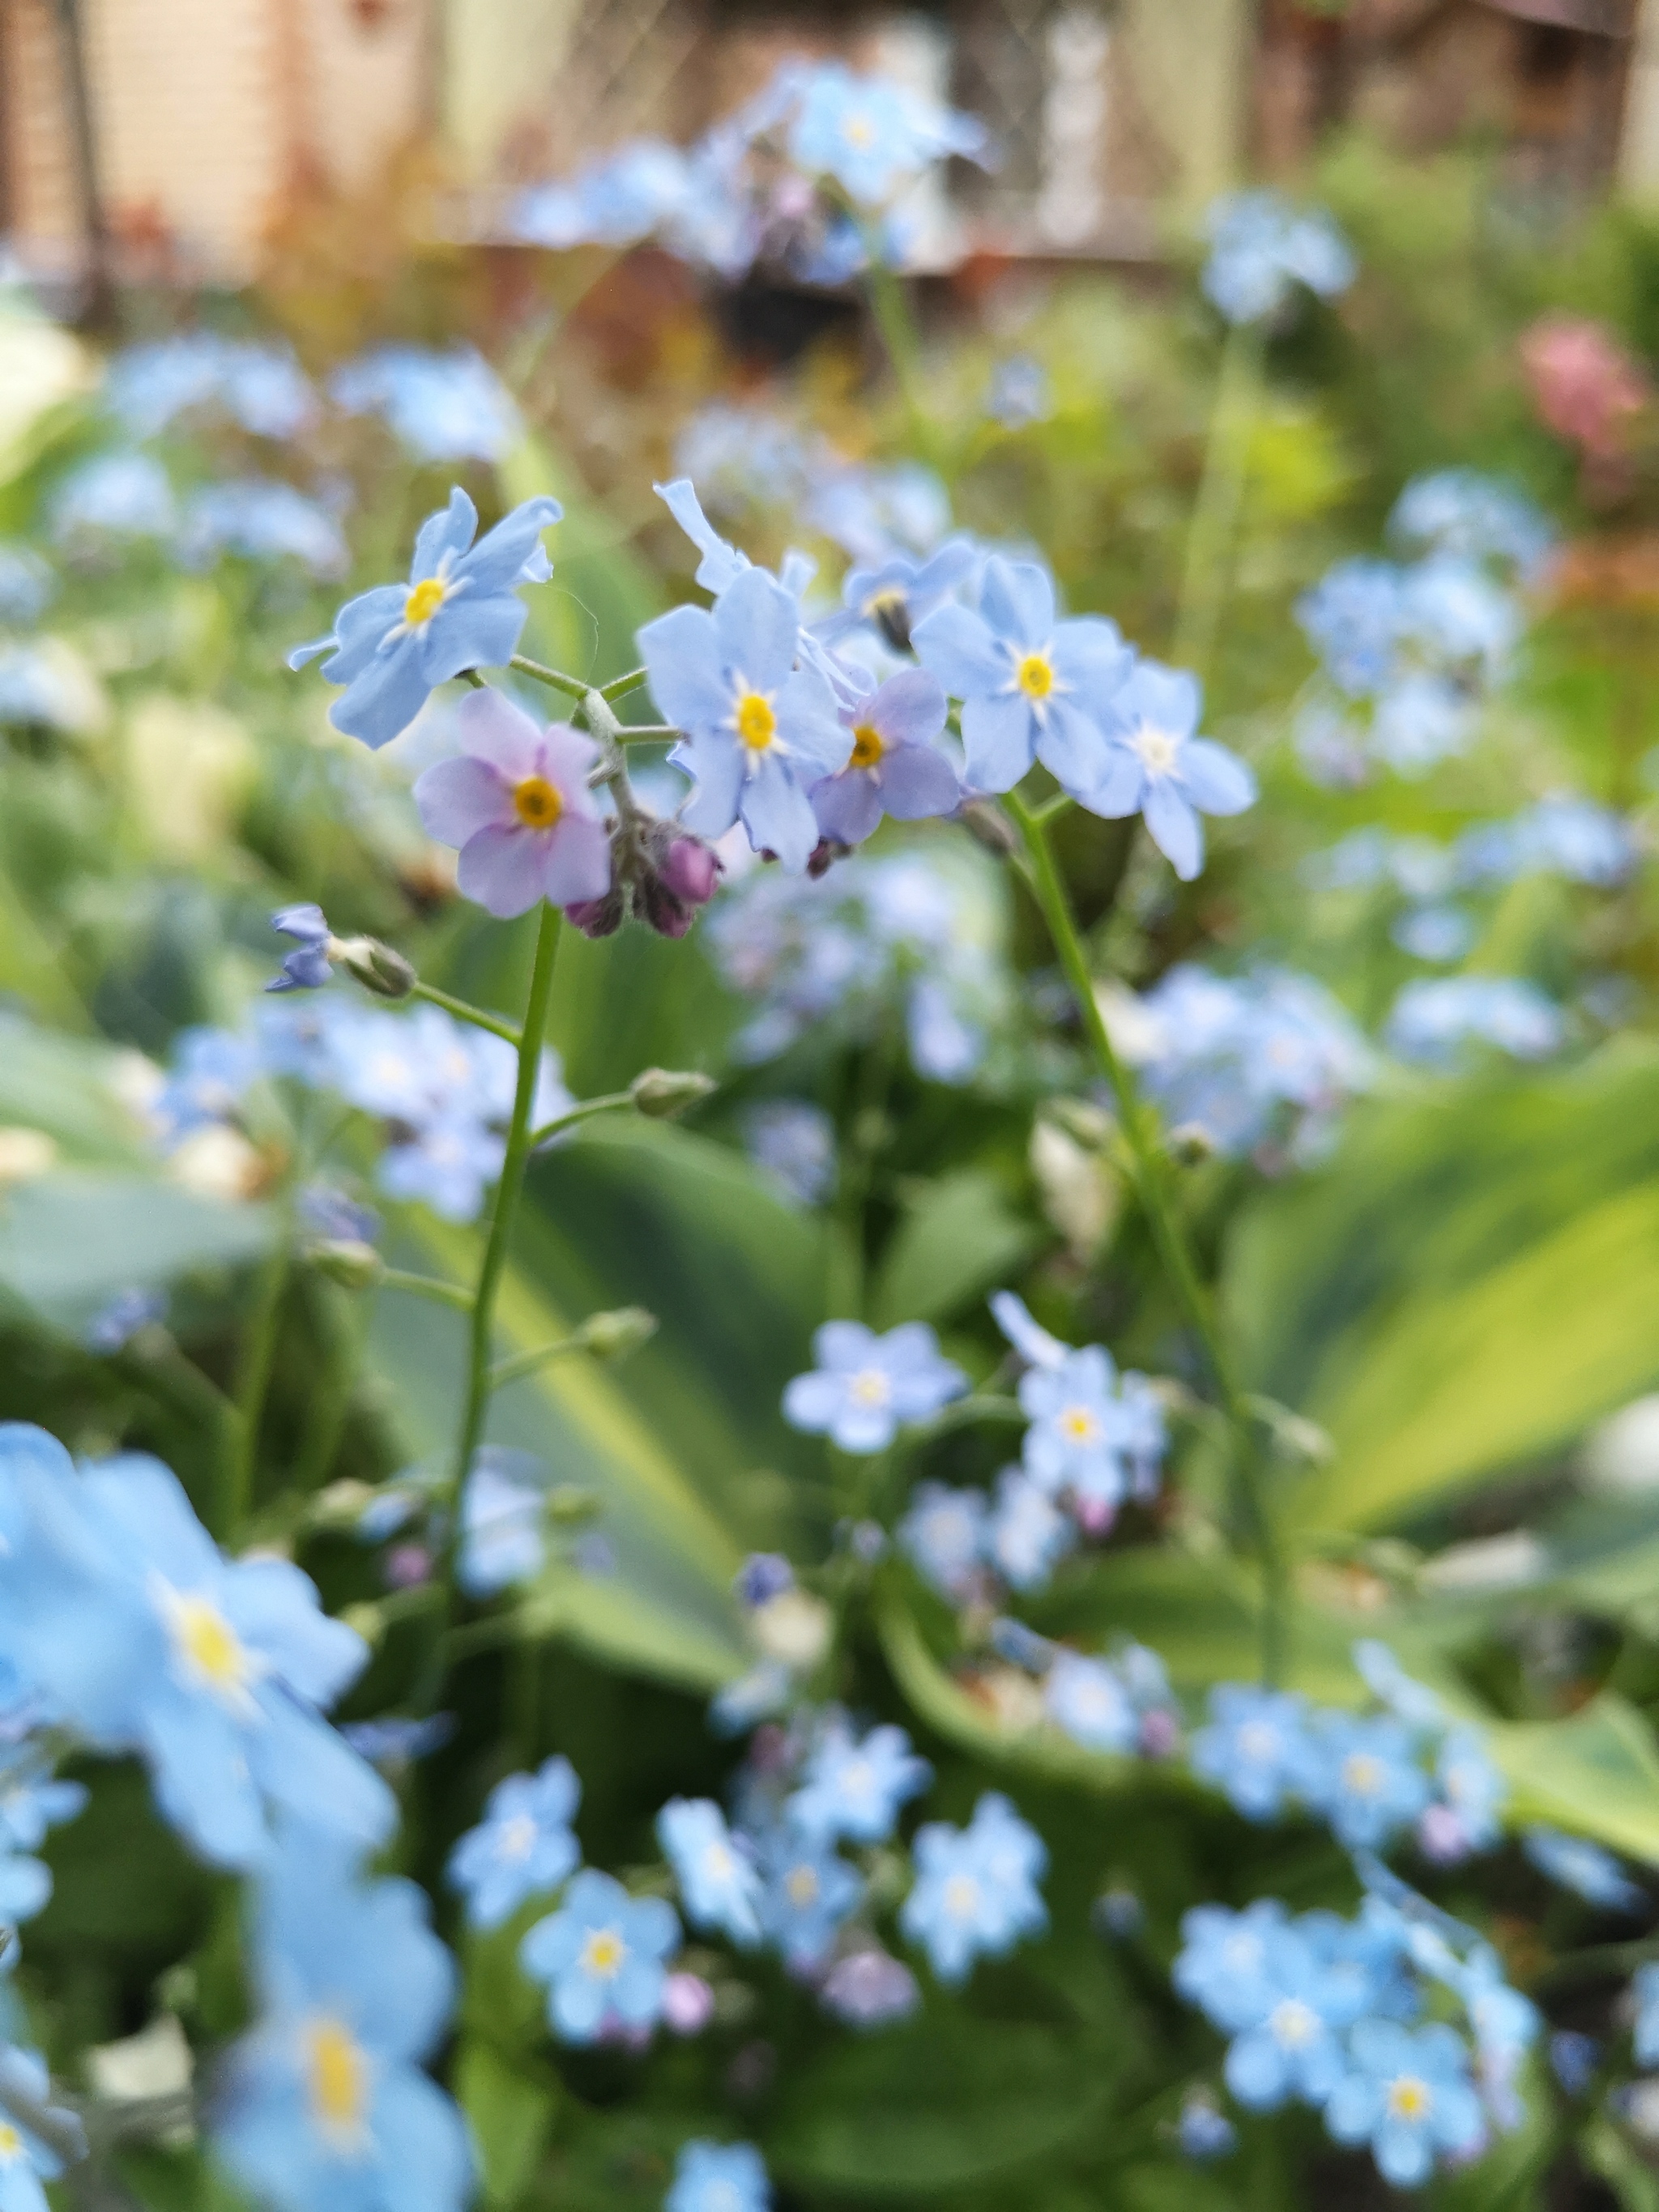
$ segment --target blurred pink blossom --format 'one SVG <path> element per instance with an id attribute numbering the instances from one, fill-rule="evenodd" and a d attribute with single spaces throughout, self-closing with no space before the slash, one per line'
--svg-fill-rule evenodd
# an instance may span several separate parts
<path id="1" fill-rule="evenodd" d="M 1604 464 L 1617 460 L 1626 450 L 1632 420 L 1649 403 L 1651 390 L 1643 372 L 1606 325 L 1584 318 L 1550 315 L 1532 325 L 1521 341 L 1522 359 L 1538 413 L 1549 429 L 1578 448 L 1587 462 Z"/>

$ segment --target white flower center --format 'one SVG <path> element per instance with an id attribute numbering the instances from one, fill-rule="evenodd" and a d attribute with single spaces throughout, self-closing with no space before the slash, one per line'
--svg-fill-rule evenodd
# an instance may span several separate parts
<path id="1" fill-rule="evenodd" d="M 1130 739 L 1131 746 L 1146 773 L 1153 777 L 1171 775 L 1178 765 L 1182 739 L 1175 733 L 1154 725 L 1143 723 Z"/>

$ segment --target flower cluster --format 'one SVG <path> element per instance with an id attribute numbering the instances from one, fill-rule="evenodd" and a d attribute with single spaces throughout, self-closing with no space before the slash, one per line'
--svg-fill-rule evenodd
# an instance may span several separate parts
<path id="1" fill-rule="evenodd" d="M 1206 217 L 1211 251 L 1200 277 L 1204 292 L 1230 325 L 1255 324 L 1275 315 L 1298 286 L 1327 301 L 1340 295 L 1352 283 L 1357 270 L 1352 252 L 1335 222 L 1321 210 L 1299 210 L 1271 190 L 1256 190 L 1231 196 L 1215 203 Z"/>
<path id="2" fill-rule="evenodd" d="M 1516 977 L 1465 975 L 1455 976 L 1414 979 L 1403 987 L 1389 1016 L 1385 1036 L 1391 1049 L 1402 1059 L 1439 1068 L 1453 1067 L 1476 1045 L 1489 1046 L 1519 1060 L 1543 1060 L 1559 1049 L 1567 1037 L 1566 1020 L 1560 1007 L 1534 984 Z"/>

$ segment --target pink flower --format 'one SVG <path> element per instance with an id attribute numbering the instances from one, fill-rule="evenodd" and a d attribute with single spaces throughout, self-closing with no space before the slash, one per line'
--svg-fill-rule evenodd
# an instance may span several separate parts
<path id="1" fill-rule="evenodd" d="M 459 851 L 456 880 L 462 893 L 501 919 L 522 915 L 544 897 L 560 907 L 601 897 L 611 884 L 609 832 L 586 778 L 599 755 L 594 741 L 564 723 L 543 728 L 493 688 L 468 695 L 457 713 L 463 752 L 426 769 L 414 786 L 416 803 L 429 835 Z"/>
<path id="2" fill-rule="evenodd" d="M 1595 462 L 1614 459 L 1624 451 L 1632 419 L 1649 404 L 1649 386 L 1641 370 L 1604 325 L 1582 318 L 1552 315 L 1533 325 L 1522 338 L 1522 357 L 1537 410 L 1544 424 Z"/>

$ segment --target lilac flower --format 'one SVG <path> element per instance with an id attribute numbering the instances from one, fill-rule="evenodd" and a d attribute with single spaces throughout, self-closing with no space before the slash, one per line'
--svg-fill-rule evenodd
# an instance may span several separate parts
<path id="1" fill-rule="evenodd" d="M 983 1539 L 986 1557 L 1013 1589 L 1025 1592 L 1040 1590 L 1047 1585 L 1059 1560 L 1072 1548 L 1076 1540 L 1076 1523 L 1054 1504 L 1046 1489 L 1018 1468 L 1008 1468 L 999 1474 L 995 1505 L 988 1520 Z"/>
<path id="2" fill-rule="evenodd" d="M 285 956 L 280 973 L 267 982 L 265 990 L 275 993 L 321 988 L 331 980 L 332 971 L 328 949 L 332 935 L 321 907 L 313 902 L 300 902 L 278 910 L 270 916 L 273 931 L 295 939 L 297 949 Z"/>
<path id="3" fill-rule="evenodd" d="M 1287 1796 L 1299 1795 L 1306 1787 L 1313 1757 L 1308 1730 L 1305 1703 L 1297 1693 L 1264 1690 L 1237 1684 L 1220 1684 L 1209 1692 L 1210 1724 L 1197 1732 L 1191 1744 L 1191 1761 L 1194 1772 L 1224 1791 L 1236 1809 L 1252 1820 L 1264 1821 L 1277 1816 Z"/>
<path id="4" fill-rule="evenodd" d="M 456 712 L 462 751 L 427 769 L 414 785 L 415 798 L 428 835 L 459 850 L 456 879 L 461 892 L 501 919 L 511 918 L 546 900 L 561 907 L 604 896 L 611 883 L 610 839 L 586 775 L 600 756 L 595 741 L 564 723 L 540 729 L 530 717 L 494 689 L 470 693 Z"/>
<path id="5" fill-rule="evenodd" d="M 658 1897 L 634 1899 L 611 1877 L 589 1867 L 572 1879 L 560 1908 L 531 1927 L 520 1947 L 519 1958 L 527 1976 L 546 1986 L 549 2024 L 567 2042 L 591 2045 L 610 2028 L 647 2029 L 661 2014 L 666 1976 L 664 1961 L 680 1945 L 680 1926 L 671 1905 Z"/>
<path id="6" fill-rule="evenodd" d="M 722 2144 L 700 2140 L 687 2142 L 679 2153 L 673 2180 L 664 2201 L 663 2212 L 770 2212 L 773 2195 L 760 2153 L 747 2143 Z"/>
<path id="7" fill-rule="evenodd" d="M 510 1774 L 489 1793 L 482 1822 L 460 1838 L 447 1863 L 447 1879 L 464 1895 L 468 1924 L 485 1930 L 499 1927 L 531 1897 L 556 1889 L 580 1863 L 580 1850 L 569 1825 L 580 1801 L 580 1785 L 568 1759 L 554 1756 L 534 1774 Z"/>
<path id="8" fill-rule="evenodd" d="M 762 1881 L 743 1838 L 732 1835 L 718 1805 L 711 1801 L 673 1798 L 660 1809 L 656 1820 L 656 1838 L 674 1870 L 686 1917 L 692 1925 L 706 1932 L 722 1932 L 740 1946 L 750 1947 L 761 1940 Z"/>
<path id="9" fill-rule="evenodd" d="M 1366 2019 L 1355 2025 L 1349 2040 L 1348 2069 L 1332 2091 L 1324 2108 L 1327 2129 L 1337 2141 L 1347 2143 L 1369 2142 L 1382 2177 L 1396 2187 L 1417 2187 L 1429 2178 L 1437 2158 L 1473 2153 L 1486 2135 L 1480 2108 L 1468 2079 L 1465 2045 L 1449 2027 L 1435 2025 L 1413 2032 L 1392 2021 Z"/>
<path id="10" fill-rule="evenodd" d="M 1141 659 L 1103 708 L 1102 725 L 1110 744 L 1094 761 L 1092 773 L 1067 787 L 1089 810 L 1110 819 L 1141 812 L 1150 835 L 1184 881 L 1194 878 L 1203 865 L 1204 841 L 1199 814 L 1231 816 L 1253 805 L 1258 792 L 1253 773 L 1227 749 L 1196 735 L 1201 711 L 1201 690 L 1194 676 Z"/>
<path id="11" fill-rule="evenodd" d="M 982 1794 L 966 1830 L 940 1822 L 925 1824 L 916 1833 L 913 1848 L 916 1881 L 900 1912 L 900 1926 L 907 1937 L 926 1948 L 936 1977 L 951 1985 L 965 1979 L 977 1955 L 1004 1955 L 1020 1938 L 1041 1933 L 1048 1925 L 1048 1912 L 1036 1885 L 1048 1866 L 1048 1852 L 1039 1835 L 1017 1815 L 1008 1800 L 998 1792 Z"/>
<path id="12" fill-rule="evenodd" d="M 897 1533 L 899 1544 L 923 1578 L 942 1595 L 957 1603 L 964 1600 L 974 1589 L 984 1548 L 986 1512 L 983 1494 L 976 1489 L 956 1488 L 933 1482 L 919 1484 Z"/>
<path id="13" fill-rule="evenodd" d="M 687 826 L 702 836 L 719 836 L 740 817 L 756 849 L 774 849 L 788 870 L 801 872 L 818 839 L 817 823 L 806 794 L 813 783 L 844 765 L 853 747 L 851 735 L 836 719 L 835 698 L 823 678 L 813 669 L 794 669 L 799 632 L 799 604 L 769 574 L 750 568 L 726 586 L 712 611 L 684 605 L 645 626 L 637 639 L 659 708 L 687 734 L 672 757 L 697 780 L 697 788 L 683 812 Z"/>
<path id="14" fill-rule="evenodd" d="M 928 1762 L 915 1754 L 905 1730 L 893 1724 L 879 1725 L 856 1740 L 844 1722 L 830 1725 L 807 1759 L 799 1786 L 787 1803 L 789 1819 L 804 1836 L 828 1844 L 842 1837 L 866 1844 L 884 1842 L 893 1832 L 900 1807 L 927 1786 L 933 1772 Z"/>
<path id="15" fill-rule="evenodd" d="M 948 705 L 937 678 L 924 669 L 908 669 L 890 678 L 857 708 L 842 708 L 840 720 L 852 732 L 852 750 L 845 768 L 813 786 L 809 795 L 823 835 L 850 848 L 869 836 L 884 814 L 901 821 L 951 813 L 962 798 L 954 769 L 933 742 L 944 730 Z"/>
<path id="16" fill-rule="evenodd" d="M 408 584 L 379 586 L 347 602 L 338 612 L 332 635 L 291 651 L 288 664 L 295 669 L 325 652 L 324 677 L 347 688 L 329 710 L 334 726 L 375 748 L 388 743 L 411 722 L 434 689 L 466 670 L 507 663 L 516 648 L 528 611 L 514 589 L 539 551 L 540 533 L 562 518 L 558 501 L 538 497 L 522 503 L 475 544 L 477 514 L 468 495 L 456 487 L 446 508 L 428 518 L 417 536 Z M 535 573 L 546 573 L 544 557 Z"/>
<path id="17" fill-rule="evenodd" d="M 934 1332 L 926 1322 L 906 1323 L 879 1336 L 860 1322 L 836 1320 L 821 1326 L 813 1337 L 817 1370 L 793 1379 L 784 1393 L 783 1414 L 793 1427 L 812 1433 L 827 1433 L 842 1449 L 863 1455 L 886 1449 L 902 1426 L 927 1420 L 969 1387 L 963 1371 L 940 1356 Z"/>
<path id="18" fill-rule="evenodd" d="M 867 1944 L 852 1950 L 836 1962 L 825 1978 L 820 1994 L 824 2006 L 837 2020 L 856 2030 L 883 2027 L 914 2013 L 920 2003 L 920 1989 L 908 1967 L 875 1944 Z"/>
<path id="19" fill-rule="evenodd" d="M 994 556 L 986 562 L 978 611 L 951 603 L 939 607 L 915 626 L 916 655 L 963 703 L 961 720 L 969 784 L 984 792 L 1012 790 L 1037 758 L 1074 795 L 1094 787 L 1107 765 L 1100 720 L 1128 678 L 1132 658 L 1114 625 L 1098 616 L 1058 622 L 1052 581 L 1042 567 Z"/>
<path id="20" fill-rule="evenodd" d="M 814 623 L 816 635 L 830 644 L 867 624 L 896 652 L 909 652 L 915 627 L 948 600 L 952 592 L 969 576 L 981 557 L 971 538 L 952 538 L 921 562 L 903 555 L 894 555 L 874 565 L 854 566 L 842 582 L 843 609 Z"/>
<path id="21" fill-rule="evenodd" d="M 853 1868 L 820 1841 L 804 1836 L 787 1823 L 773 1832 L 763 1851 L 766 1885 L 761 1905 L 761 1921 L 768 1939 L 777 1947 L 793 1972 L 804 1973 L 817 1970 L 826 1959 L 843 1923 L 861 1901 L 865 1884 Z"/>

